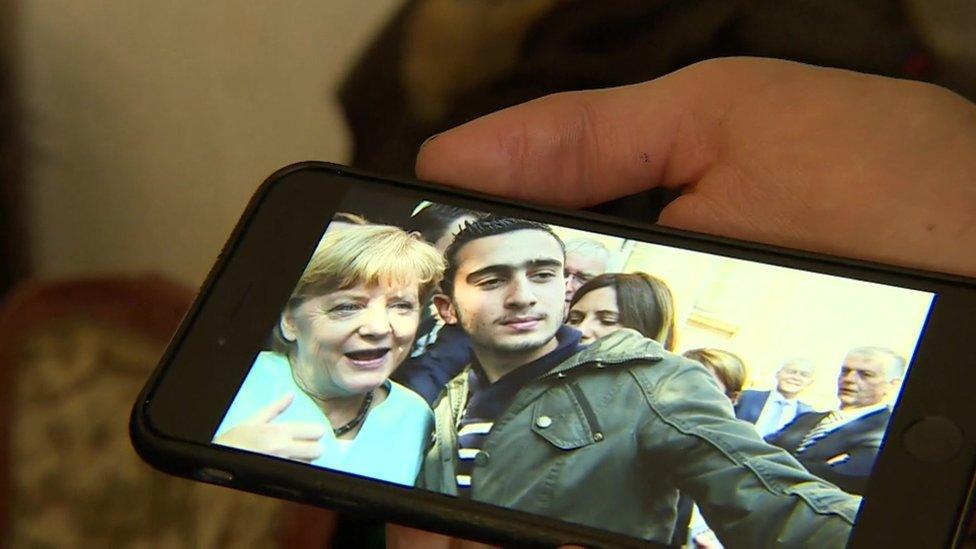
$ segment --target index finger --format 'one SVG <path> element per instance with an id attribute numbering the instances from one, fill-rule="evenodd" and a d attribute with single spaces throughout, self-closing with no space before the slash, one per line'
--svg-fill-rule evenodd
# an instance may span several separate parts
<path id="1" fill-rule="evenodd" d="M 287 409 L 292 403 L 295 397 L 294 393 L 289 392 L 279 398 L 271 403 L 261 408 L 252 416 L 245 421 L 245 423 L 254 424 L 262 424 L 269 423 Z"/>

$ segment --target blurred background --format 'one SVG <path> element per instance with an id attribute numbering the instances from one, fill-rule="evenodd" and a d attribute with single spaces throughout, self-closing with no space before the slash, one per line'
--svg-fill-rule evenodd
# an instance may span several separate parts
<path id="1" fill-rule="evenodd" d="M 0 538 L 10 545 L 225 546 L 267 544 L 322 546 L 362 535 L 356 528 L 339 527 L 316 511 L 162 477 L 143 468 L 129 447 L 124 429 L 129 407 L 249 198 L 264 177 L 285 164 L 310 159 L 347 163 L 395 176 L 411 176 L 414 152 L 427 136 L 496 109 L 557 91 L 625 84 L 651 79 L 701 59 L 727 55 L 763 55 L 939 83 L 973 99 L 976 95 L 976 4 L 967 0 L 684 0 L 339 0 L 262 2 L 0 0 L 0 405 Z M 654 192 L 597 209 L 649 222 L 670 196 Z"/>

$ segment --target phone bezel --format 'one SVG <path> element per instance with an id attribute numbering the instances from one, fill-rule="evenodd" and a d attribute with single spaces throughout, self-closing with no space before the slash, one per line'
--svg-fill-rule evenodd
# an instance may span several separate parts
<path id="1" fill-rule="evenodd" d="M 869 497 L 859 515 L 849 546 L 867 547 L 889 542 L 955 543 L 959 539 L 964 512 L 973 484 L 973 461 L 976 456 L 976 414 L 968 413 L 966 388 L 976 381 L 975 369 L 919 368 L 917 364 L 965 363 L 965 344 L 976 338 L 976 329 L 965 326 L 966 312 L 976 310 L 976 282 L 961 277 L 910 270 L 633 223 L 597 214 L 561 211 L 414 181 L 392 181 L 328 163 L 309 162 L 289 166 L 271 175 L 255 194 L 176 335 L 135 405 L 130 423 L 133 441 L 140 454 L 154 466 L 174 474 L 308 503 L 380 515 L 392 521 L 502 544 L 534 542 L 544 546 L 568 543 L 614 546 L 639 545 L 647 542 L 566 522 L 393 485 L 209 444 L 210 438 L 248 369 L 270 326 L 293 287 L 319 237 L 349 189 L 381 188 L 384 192 L 449 203 L 460 206 L 755 261 L 934 292 L 936 298 L 868 487 Z M 902 442 L 902 433 L 919 419 L 931 416 L 947 417 L 965 433 L 962 451 L 954 458 L 935 467 L 913 458 Z M 232 473 L 233 479 L 200 476 L 208 468 Z M 211 362 L 231 365 L 219 368 L 210 367 Z"/>

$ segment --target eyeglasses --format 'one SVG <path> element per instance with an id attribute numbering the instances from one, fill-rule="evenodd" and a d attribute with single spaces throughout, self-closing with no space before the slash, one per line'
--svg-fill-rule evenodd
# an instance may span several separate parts
<path id="1" fill-rule="evenodd" d="M 584 284 L 593 278 L 595 276 L 587 273 L 570 271 L 565 271 L 564 273 L 567 283 L 578 287 Z"/>

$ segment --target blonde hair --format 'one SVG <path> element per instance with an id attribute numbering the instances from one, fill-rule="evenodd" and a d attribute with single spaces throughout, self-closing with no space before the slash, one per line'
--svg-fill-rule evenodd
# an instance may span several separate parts
<path id="1" fill-rule="evenodd" d="M 404 286 L 419 283 L 419 299 L 422 307 L 443 276 L 444 260 L 440 253 L 419 237 L 408 233 L 397 227 L 380 225 L 353 225 L 328 230 L 318 244 L 288 301 L 285 310 L 308 298 L 350 288 L 359 284 Z M 282 335 L 280 323 L 276 323 L 272 333 L 271 350 L 289 355 L 295 344 Z"/>
<path id="2" fill-rule="evenodd" d="M 297 284 L 290 301 L 350 288 L 359 284 L 404 286 L 419 282 L 421 303 L 425 301 L 441 279 L 444 267 L 444 260 L 437 250 L 416 236 L 410 234 L 397 227 L 381 225 L 362 225 L 342 227 L 327 231 L 319 243 Z"/>

